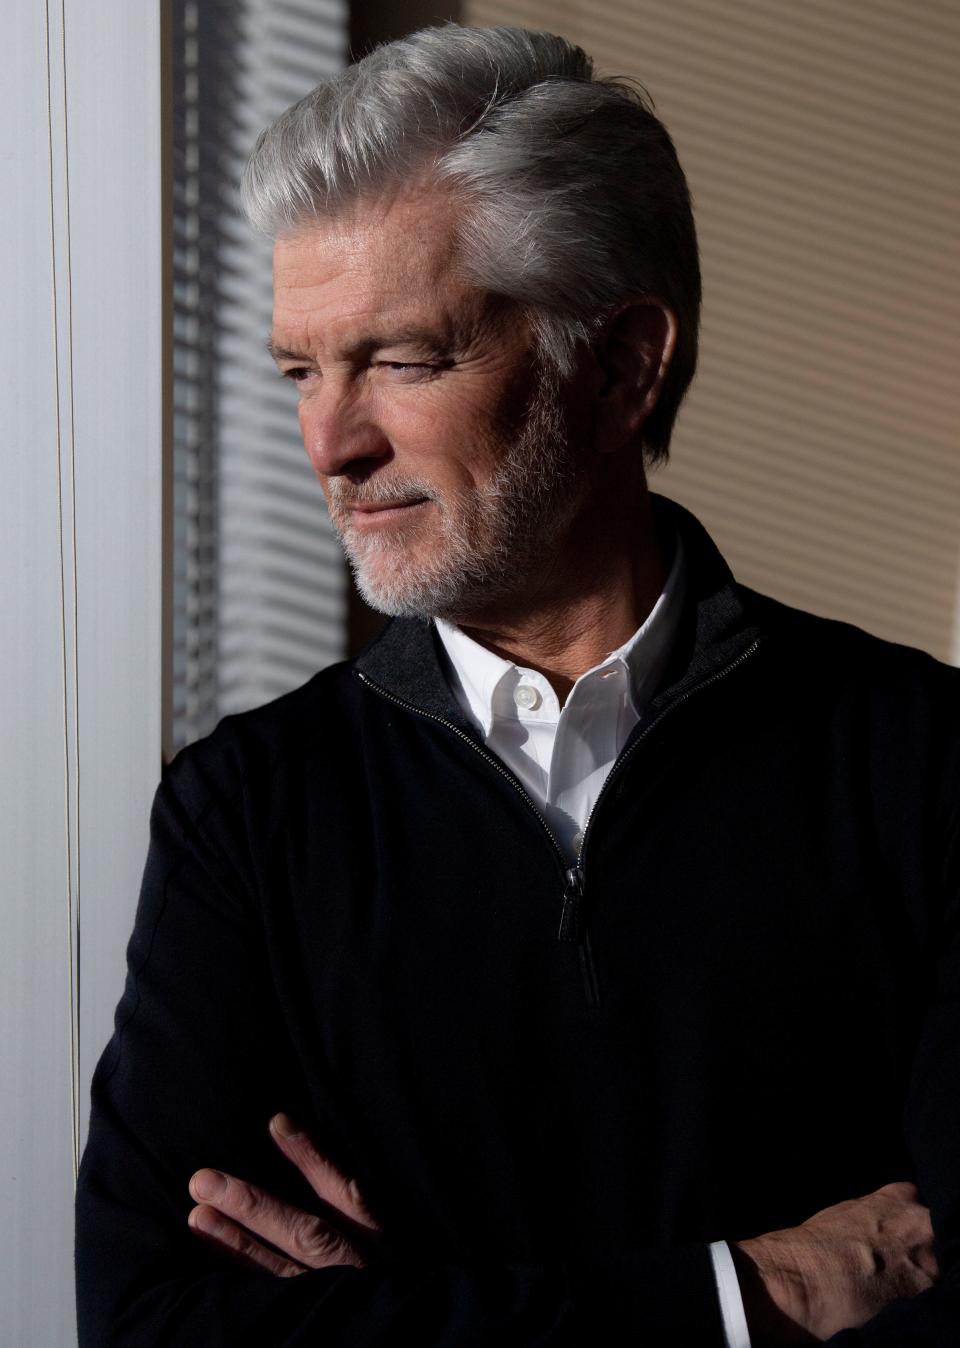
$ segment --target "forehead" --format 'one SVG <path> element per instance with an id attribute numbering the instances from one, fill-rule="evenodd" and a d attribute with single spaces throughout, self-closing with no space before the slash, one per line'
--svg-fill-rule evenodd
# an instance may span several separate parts
<path id="1" fill-rule="evenodd" d="M 312 223 L 274 244 L 274 339 L 297 335 L 300 340 L 336 337 L 362 324 L 437 321 L 446 312 L 470 311 L 483 299 L 460 275 L 459 210 L 446 193 L 427 189 L 373 202 L 362 202 L 329 220 Z"/>

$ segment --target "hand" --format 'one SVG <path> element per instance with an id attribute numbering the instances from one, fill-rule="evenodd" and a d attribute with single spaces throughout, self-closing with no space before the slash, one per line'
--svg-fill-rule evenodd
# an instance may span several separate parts
<path id="1" fill-rule="evenodd" d="M 750 1333 L 755 1343 L 777 1345 L 818 1343 L 842 1329 L 861 1326 L 893 1299 L 913 1296 L 931 1286 L 938 1275 L 928 1210 L 919 1203 L 917 1189 L 910 1183 L 893 1183 L 867 1196 L 825 1208 L 797 1227 L 770 1233 L 731 1246 L 741 1285 Z"/>
<path id="2" fill-rule="evenodd" d="M 379 1229 L 355 1185 L 318 1153 L 309 1137 L 281 1113 L 270 1120 L 270 1133 L 280 1150 L 300 1170 L 329 1211 L 329 1220 L 286 1204 L 252 1184 L 211 1169 L 200 1169 L 190 1178 L 189 1191 L 198 1204 L 187 1216 L 192 1230 L 243 1261 L 282 1277 L 296 1276 L 310 1269 L 334 1265 L 364 1266 L 375 1247 Z"/>

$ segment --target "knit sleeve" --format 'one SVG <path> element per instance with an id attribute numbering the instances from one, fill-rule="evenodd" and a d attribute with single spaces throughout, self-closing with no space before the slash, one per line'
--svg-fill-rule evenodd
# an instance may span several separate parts
<path id="1" fill-rule="evenodd" d="M 256 904 L 248 889 L 239 832 L 229 847 L 208 803 L 186 802 L 176 780 L 164 778 L 151 814 L 151 839 L 115 1030 L 94 1075 L 89 1136 L 78 1185 L 76 1260 L 80 1348 L 143 1345 L 192 1348 L 417 1344 L 422 1348 L 488 1344 L 551 1346 L 617 1342 L 638 1348 L 676 1344 L 723 1348 L 723 1329 L 708 1245 L 623 1251 L 617 1258 L 537 1263 L 501 1260 L 495 1248 L 483 1263 L 424 1263 L 399 1231 L 390 1232 L 390 1255 L 363 1268 L 329 1267 L 286 1279 L 235 1266 L 188 1230 L 188 1179 L 201 1166 L 215 1164 L 294 1201 L 289 1167 L 269 1140 L 266 1122 L 288 1096 L 293 1060 L 284 1048 L 284 1025 L 264 955 Z"/>
<path id="2" fill-rule="evenodd" d="M 948 723 L 938 728 L 945 749 L 935 806 L 930 809 L 930 832 L 937 855 L 936 880 L 930 899 L 932 917 L 929 947 L 928 1001 L 914 1058 L 903 1122 L 921 1199 L 930 1209 L 940 1280 L 920 1296 L 894 1302 L 861 1329 L 846 1330 L 827 1341 L 834 1348 L 952 1348 L 960 1342 L 960 729 L 955 723 L 960 712 L 960 681 L 951 669 L 952 691 Z"/>

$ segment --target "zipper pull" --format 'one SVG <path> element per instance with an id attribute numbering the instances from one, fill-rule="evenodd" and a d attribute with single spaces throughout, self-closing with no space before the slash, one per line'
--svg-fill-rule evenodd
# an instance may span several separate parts
<path id="1" fill-rule="evenodd" d="M 579 937 L 579 916 L 583 890 L 583 877 L 578 865 L 567 870 L 561 917 L 557 938 L 561 941 L 576 941 Z"/>

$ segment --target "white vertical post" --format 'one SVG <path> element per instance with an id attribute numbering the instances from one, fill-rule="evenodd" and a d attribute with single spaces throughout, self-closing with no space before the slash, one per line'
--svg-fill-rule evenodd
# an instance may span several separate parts
<path id="1" fill-rule="evenodd" d="M 159 7 L 114 0 L 34 0 L 6 12 L 0 72 L 0 159 L 5 169 L 4 209 L 0 212 L 0 406 L 3 410 L 4 491 L 0 493 L 0 608 L 4 656 L 0 662 L 0 853 L 3 857 L 0 957 L 0 1208 L 0 1343 L 26 1348 L 59 1348 L 75 1342 L 72 1266 L 73 1171 L 84 1134 L 89 1074 L 110 1030 L 145 850 L 149 804 L 160 768 L 162 371 L 161 54 Z"/>

